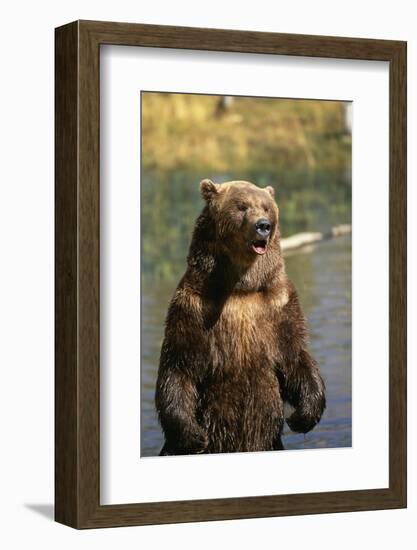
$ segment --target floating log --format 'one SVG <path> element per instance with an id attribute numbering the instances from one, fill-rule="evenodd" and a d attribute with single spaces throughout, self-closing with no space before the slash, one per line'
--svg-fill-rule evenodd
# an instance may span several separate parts
<path id="1" fill-rule="evenodd" d="M 297 249 L 323 241 L 332 238 L 352 233 L 351 232 L 351 225 L 347 224 L 343 224 L 332 227 L 327 233 L 315 232 L 306 232 L 295 234 L 289 237 L 281 239 L 281 248 L 283 252 Z"/>

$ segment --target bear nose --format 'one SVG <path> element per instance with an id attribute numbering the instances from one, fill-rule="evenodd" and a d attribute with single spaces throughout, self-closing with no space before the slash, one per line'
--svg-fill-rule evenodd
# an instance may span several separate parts
<path id="1" fill-rule="evenodd" d="M 259 236 L 266 237 L 270 234 L 271 229 L 271 225 L 269 221 L 267 219 L 261 218 L 255 223 L 255 228 Z"/>

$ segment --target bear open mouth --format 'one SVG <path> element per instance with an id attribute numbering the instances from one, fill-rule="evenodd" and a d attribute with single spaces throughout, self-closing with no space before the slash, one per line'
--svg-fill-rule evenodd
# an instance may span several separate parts
<path id="1" fill-rule="evenodd" d="M 262 255 L 266 253 L 267 249 L 267 241 L 265 240 L 257 240 L 252 242 L 252 247 L 255 252 L 260 255 Z"/>

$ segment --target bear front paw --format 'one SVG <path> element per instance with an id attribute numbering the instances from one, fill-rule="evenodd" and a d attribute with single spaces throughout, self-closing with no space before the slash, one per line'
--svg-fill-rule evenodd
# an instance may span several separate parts
<path id="1" fill-rule="evenodd" d="M 306 433 L 312 430 L 318 422 L 319 418 L 312 417 L 309 415 L 304 415 L 297 413 L 299 412 L 295 412 L 287 419 L 287 423 L 291 431 L 298 433 Z"/>
<path id="2" fill-rule="evenodd" d="M 306 433 L 312 430 L 320 420 L 326 405 L 324 396 L 315 401 L 314 406 L 296 409 L 287 420 L 288 427 L 294 432 L 301 433 Z"/>
<path id="3" fill-rule="evenodd" d="M 208 446 L 208 435 L 202 430 L 197 431 L 189 432 L 184 439 L 184 449 L 188 452 L 194 454 L 200 454 L 205 452 Z"/>

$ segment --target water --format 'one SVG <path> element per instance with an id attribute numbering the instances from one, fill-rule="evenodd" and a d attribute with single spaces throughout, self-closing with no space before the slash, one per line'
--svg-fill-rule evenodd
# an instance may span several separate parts
<path id="1" fill-rule="evenodd" d="M 286 256 L 287 273 L 295 284 L 308 323 L 310 334 L 310 350 L 320 366 L 327 388 L 327 406 L 321 421 L 313 431 L 305 435 L 292 433 L 285 424 L 283 442 L 286 449 L 331 448 L 351 446 L 352 437 L 351 430 L 351 240 L 349 235 L 320 243 L 313 247 Z M 141 456 L 154 456 L 159 454 L 163 439 L 154 408 L 154 391 L 165 317 L 168 305 L 179 278 L 168 276 L 157 279 L 144 275 L 142 279 L 142 357 L 141 374 L 142 382 L 141 411 L 142 417 Z M 186 268 L 184 258 L 180 274 Z"/>
<path id="2" fill-rule="evenodd" d="M 202 209 L 198 183 L 203 177 L 210 177 L 215 181 L 225 181 L 234 177 L 230 174 L 199 174 L 188 171 L 177 171 L 167 174 L 151 173 L 145 170 L 141 177 L 142 243 L 142 269 L 141 402 L 141 456 L 157 456 L 162 445 L 162 436 L 154 408 L 155 382 L 167 308 L 175 288 L 185 269 L 185 260 L 195 220 Z M 327 385 L 327 408 L 319 425 L 308 435 L 293 434 L 285 427 L 283 441 L 287 449 L 351 446 L 351 237 L 341 237 L 286 256 L 287 272 L 297 288 L 302 306 L 310 329 L 311 351 L 319 364 Z M 351 182 L 349 171 L 292 171 L 276 173 L 263 170 L 239 174 L 239 178 L 255 182 L 262 187 L 273 185 L 280 209 L 280 222 L 282 235 L 287 236 L 300 231 L 324 231 L 339 223 L 349 223 L 351 215 Z"/>
<path id="3" fill-rule="evenodd" d="M 313 431 L 305 435 L 292 433 L 285 427 L 283 440 L 285 448 L 290 449 L 315 448 L 324 447 L 330 448 L 351 446 L 352 437 L 351 430 L 351 237 L 340 237 L 320 244 L 310 250 L 292 255 L 286 259 L 287 272 L 296 286 L 308 324 L 310 335 L 310 349 L 319 365 L 326 384 L 327 407 L 320 422 Z"/>

